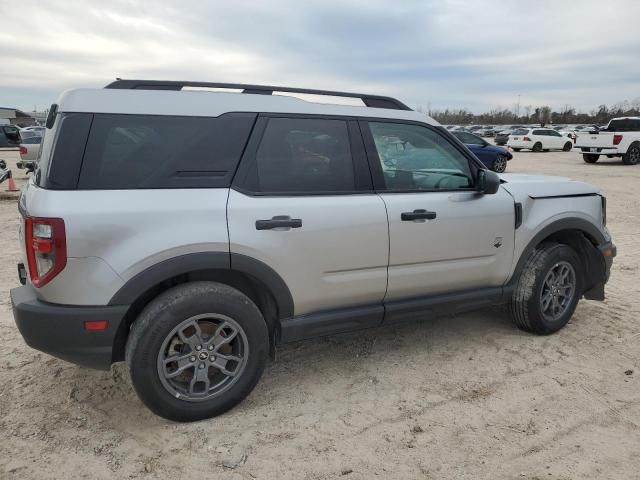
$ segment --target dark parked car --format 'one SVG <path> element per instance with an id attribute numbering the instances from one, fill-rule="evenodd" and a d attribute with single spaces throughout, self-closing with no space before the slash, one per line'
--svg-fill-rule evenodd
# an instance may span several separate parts
<path id="1" fill-rule="evenodd" d="M 20 132 L 19 128 L 13 125 L 0 125 L 0 148 L 18 147 L 21 141 Z"/>
<path id="2" fill-rule="evenodd" d="M 508 141 L 509 135 L 515 130 L 524 127 L 517 125 L 512 126 L 505 126 L 501 129 L 496 131 L 495 136 L 495 145 L 506 145 Z"/>
<path id="3" fill-rule="evenodd" d="M 500 173 L 506 171 L 507 161 L 513 158 L 512 154 L 505 148 L 490 144 L 480 137 L 471 133 L 463 132 L 452 132 L 454 136 L 467 146 L 476 156 L 480 160 L 491 170 Z"/>

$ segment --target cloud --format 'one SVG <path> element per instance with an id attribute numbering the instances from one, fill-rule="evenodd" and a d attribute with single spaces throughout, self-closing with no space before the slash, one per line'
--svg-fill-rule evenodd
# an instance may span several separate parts
<path id="1" fill-rule="evenodd" d="M 600 104 L 639 97 L 640 65 L 637 61 L 640 40 L 634 20 L 640 16 L 640 3 L 622 0 L 596 1 L 546 0 L 531 2 L 489 0 L 482 2 L 455 0 L 390 2 L 386 0 L 354 1 L 334 0 L 299 2 L 278 0 L 221 2 L 158 0 L 71 0 L 62 4 L 53 0 L 23 0 L 19 3 L 0 1 L 0 66 L 0 105 L 42 109 L 67 88 L 105 85 L 116 77 L 131 78 L 184 79 L 273 84 L 369 92 L 396 96 L 412 106 L 469 108 L 477 112 L 498 106 L 511 107 L 520 96 L 520 104 L 549 104 L 559 108 L 567 104 L 587 111 Z"/>

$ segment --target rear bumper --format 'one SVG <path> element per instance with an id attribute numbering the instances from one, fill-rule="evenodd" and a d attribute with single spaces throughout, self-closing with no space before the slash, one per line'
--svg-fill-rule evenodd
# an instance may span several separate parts
<path id="1" fill-rule="evenodd" d="M 618 154 L 621 155 L 627 152 L 621 150 L 617 147 L 595 147 L 583 146 L 579 144 L 574 145 L 574 149 L 580 149 L 581 153 L 586 153 L 596 155 L 614 155 Z M 591 151 L 592 148 L 596 151 Z"/>
<path id="2" fill-rule="evenodd" d="M 18 328 L 26 343 L 33 348 L 70 362 L 92 368 L 108 370 L 112 362 L 112 352 L 115 335 L 129 306 L 72 306 L 52 304 L 38 300 L 32 285 L 25 285 L 12 289 L 10 293 L 14 318 Z M 105 330 L 95 331 L 86 330 L 83 323 L 88 320 L 105 320 L 109 323 Z"/>

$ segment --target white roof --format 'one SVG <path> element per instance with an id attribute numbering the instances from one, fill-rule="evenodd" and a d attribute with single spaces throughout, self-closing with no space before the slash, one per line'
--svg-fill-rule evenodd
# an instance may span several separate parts
<path id="1" fill-rule="evenodd" d="M 289 96 L 187 90 L 183 91 L 127 89 L 74 89 L 63 92 L 57 102 L 59 112 L 73 112 L 158 115 L 197 116 L 215 117 L 228 112 L 252 112 L 335 115 L 413 120 L 435 125 L 440 124 L 423 113 L 413 111 L 315 103 Z"/>

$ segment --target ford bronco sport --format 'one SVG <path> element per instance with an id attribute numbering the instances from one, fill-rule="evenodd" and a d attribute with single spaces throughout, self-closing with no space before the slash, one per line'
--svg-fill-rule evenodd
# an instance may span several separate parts
<path id="1" fill-rule="evenodd" d="M 581 297 L 602 300 L 615 250 L 606 227 L 606 201 L 593 186 L 564 178 L 529 175 L 498 175 L 486 169 L 462 143 L 431 119 L 390 97 L 262 86 L 189 82 L 118 80 L 104 88 L 65 91 L 50 111 L 38 169 L 19 200 L 24 261 L 19 267 L 21 286 L 11 291 L 14 316 L 21 334 L 31 347 L 84 366 L 107 369 L 115 362 L 126 360 L 135 391 L 152 412 L 172 420 L 190 421 L 218 415 L 239 403 L 255 386 L 277 344 L 498 304 L 508 304 L 516 326 L 527 331 L 545 335 L 565 327 Z M 293 93 L 349 97 L 363 106 L 326 105 L 291 97 Z"/>

